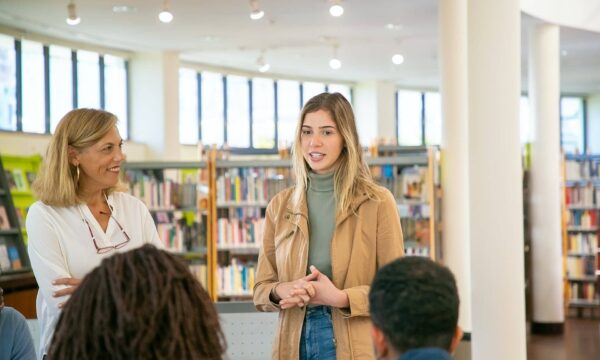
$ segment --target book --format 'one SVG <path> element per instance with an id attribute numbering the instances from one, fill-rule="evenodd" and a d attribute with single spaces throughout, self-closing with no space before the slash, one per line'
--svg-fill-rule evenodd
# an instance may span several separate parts
<path id="1" fill-rule="evenodd" d="M 5 170 L 5 174 L 8 186 L 10 191 L 13 191 L 17 189 L 17 187 L 12 172 L 8 170 Z"/>
<path id="2" fill-rule="evenodd" d="M 13 270 L 17 270 L 22 268 L 22 263 L 20 258 L 19 253 L 17 248 L 13 246 L 9 246 L 8 249 L 8 256 L 10 260 L 11 267 Z"/>
<path id="3" fill-rule="evenodd" d="M 22 170 L 20 169 L 13 169 L 12 172 L 14 180 L 16 186 L 16 190 L 21 191 L 28 191 L 25 178 Z"/>
<path id="4" fill-rule="evenodd" d="M 26 178 L 29 185 L 30 188 L 31 186 L 35 180 L 36 176 L 36 173 L 32 171 L 27 171 L 25 175 L 26 175 Z"/>
<path id="5" fill-rule="evenodd" d="M 6 210 L 4 206 L 0 205 L 0 230 L 7 230 L 11 228 L 11 226 Z"/>
<path id="6" fill-rule="evenodd" d="M 0 244 L 0 270 L 10 270 L 11 268 L 10 260 L 9 259 L 8 252 L 7 248 L 5 244 Z"/>

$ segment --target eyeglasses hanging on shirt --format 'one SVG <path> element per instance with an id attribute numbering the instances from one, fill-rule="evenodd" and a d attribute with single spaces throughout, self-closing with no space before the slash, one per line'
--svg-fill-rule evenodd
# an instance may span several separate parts
<path id="1" fill-rule="evenodd" d="M 121 248 L 127 244 L 130 240 L 129 236 L 123 227 L 119 222 L 113 215 L 113 206 L 109 204 L 105 194 L 105 198 L 110 211 L 110 213 L 100 212 L 101 214 L 106 215 L 113 219 L 119 228 L 121 233 L 124 237 L 123 241 L 114 245 L 99 247 L 97 243 L 96 238 L 88 221 L 83 214 L 79 208 L 79 210 L 83 221 L 87 226 L 94 245 L 98 254 L 102 254 L 107 253 L 113 250 Z"/>

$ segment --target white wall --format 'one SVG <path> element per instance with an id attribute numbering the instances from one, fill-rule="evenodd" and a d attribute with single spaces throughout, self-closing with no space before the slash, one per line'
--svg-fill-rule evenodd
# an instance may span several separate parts
<path id="1" fill-rule="evenodd" d="M 44 135 L 8 132 L 0 132 L 0 154 L 23 156 L 28 156 L 38 154 L 45 155 L 46 149 L 50 139 L 50 135 Z M 147 160 L 146 151 L 146 145 L 126 140 L 125 149 L 128 161 L 142 161 Z"/>
<path id="2" fill-rule="evenodd" d="M 359 82 L 354 88 L 353 95 L 354 108 L 361 145 L 366 146 L 370 145 L 379 138 L 391 138 L 395 139 L 396 135 L 395 116 L 395 86 L 393 83 L 380 81 Z"/>
<path id="3" fill-rule="evenodd" d="M 600 94 L 596 94 L 591 96 L 586 99 L 587 103 L 587 107 L 588 143 L 588 149 L 590 153 L 596 154 L 600 154 Z"/>

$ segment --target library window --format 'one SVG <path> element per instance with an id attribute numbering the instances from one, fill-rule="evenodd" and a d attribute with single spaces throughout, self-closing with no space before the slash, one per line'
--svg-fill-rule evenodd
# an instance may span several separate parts
<path id="1" fill-rule="evenodd" d="M 424 95 L 424 116 L 425 138 L 426 145 L 441 145 L 442 129 L 441 100 L 440 93 L 435 92 L 426 92 Z"/>
<path id="2" fill-rule="evenodd" d="M 346 85 L 338 84 L 329 84 L 328 87 L 328 91 L 329 93 L 333 93 L 337 92 L 344 96 L 351 104 L 352 102 L 352 97 L 351 90 L 350 86 Z"/>
<path id="3" fill-rule="evenodd" d="M 278 147 L 290 147 L 294 138 L 294 133 L 300 112 L 300 91 L 299 82 L 288 80 L 278 80 L 277 83 L 278 89 L 277 100 L 278 122 Z"/>
<path id="4" fill-rule="evenodd" d="M 49 74 L 50 88 L 50 92 L 49 96 L 50 102 L 50 132 L 53 133 L 58 123 L 65 114 L 73 108 L 72 53 L 71 49 L 58 46 L 49 46 L 49 53 L 50 57 L 49 62 L 50 70 Z"/>
<path id="5" fill-rule="evenodd" d="M 584 153 L 584 108 L 583 99 L 579 97 L 562 97 L 560 105 L 561 131 L 561 146 L 566 153 Z"/>
<path id="6" fill-rule="evenodd" d="M 224 144 L 224 100 L 223 77 L 221 74 L 210 72 L 203 72 L 201 84 L 201 105 L 202 117 L 201 122 L 202 142 L 205 144 L 215 144 L 219 147 Z"/>
<path id="7" fill-rule="evenodd" d="M 179 71 L 179 139 L 181 144 L 197 144 L 199 137 L 199 131 L 198 122 L 199 118 L 198 107 L 198 93 L 197 72 L 191 69 L 181 68 Z"/>
<path id="8" fill-rule="evenodd" d="M 226 112 L 227 130 L 227 142 L 230 147 L 235 148 L 250 148 L 250 115 L 249 92 L 249 83 L 247 77 L 229 75 L 227 78 L 227 108 Z"/>
<path id="9" fill-rule="evenodd" d="M 410 91 L 402 90 L 397 92 L 397 110 L 398 144 L 402 146 L 414 146 L 423 145 L 422 122 L 422 93 L 417 91 Z"/>
<path id="10" fill-rule="evenodd" d="M 275 135 L 275 88 L 273 79 L 259 78 L 252 79 L 252 143 L 254 148 L 263 149 L 272 149 L 276 147 L 274 135 Z"/>
<path id="11" fill-rule="evenodd" d="M 98 53 L 80 50 L 77 53 L 77 108 L 100 108 L 100 82 L 99 59 Z"/>
<path id="12" fill-rule="evenodd" d="M 127 59 L 118 56 L 108 55 L 101 56 L 98 52 L 77 50 L 51 44 L 46 44 L 26 39 L 16 41 L 14 37 L 0 34 L 0 130 L 19 131 L 34 133 L 53 133 L 58 123 L 67 112 L 77 107 L 102 108 L 115 114 L 119 118 L 118 127 L 122 138 L 128 138 L 128 80 Z M 21 69 L 17 74 L 17 62 L 20 58 Z M 17 83 L 21 83 L 21 92 L 17 93 Z"/>
<path id="13" fill-rule="evenodd" d="M 26 132 L 37 133 L 45 133 L 45 91 L 44 86 L 45 82 L 44 61 L 44 55 L 43 44 L 36 42 L 23 40 L 21 44 L 22 54 L 22 67 L 21 71 L 22 81 L 22 99 L 23 103 L 22 110 L 22 130 Z"/>
<path id="14" fill-rule="evenodd" d="M 303 106 L 309 100 L 313 97 L 321 93 L 325 92 L 325 84 L 316 82 L 303 82 L 302 87 L 302 92 Z"/>
<path id="15" fill-rule="evenodd" d="M 16 93 L 16 63 L 15 42 L 14 38 L 0 34 L 0 130 L 17 130 L 16 119 L 16 108 L 17 104 Z"/>
<path id="16" fill-rule="evenodd" d="M 104 82 L 105 100 L 104 109 L 116 115 L 118 119 L 117 127 L 122 138 L 128 138 L 128 134 L 127 87 L 127 65 L 125 59 L 119 57 L 108 55 L 104 55 Z"/>
<path id="17" fill-rule="evenodd" d="M 525 144 L 531 141 L 532 137 L 532 131 L 533 123 L 531 119 L 529 101 L 527 96 L 521 96 L 520 99 L 520 140 L 521 144 Z"/>

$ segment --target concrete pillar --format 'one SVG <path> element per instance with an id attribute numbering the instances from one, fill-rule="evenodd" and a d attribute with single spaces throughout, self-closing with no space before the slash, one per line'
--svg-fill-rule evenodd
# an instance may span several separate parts
<path id="1" fill-rule="evenodd" d="M 510 359 L 515 360 L 526 359 L 526 339 L 524 277 L 522 177 L 519 131 L 520 63 L 521 34 L 519 0 L 468 0 L 467 14 L 468 80 L 468 122 L 469 164 L 469 194 L 471 254 L 472 352 L 474 359 L 498 360 Z"/>
<path id="2" fill-rule="evenodd" d="M 440 64 L 440 90 L 442 102 L 442 186 L 444 193 L 442 204 L 443 242 L 443 261 L 455 275 L 461 300 L 459 323 L 466 335 L 472 331 L 471 316 L 471 285 L 469 219 L 469 168 L 468 115 L 467 60 L 467 0 L 446 0 L 439 2 Z"/>
<path id="3" fill-rule="evenodd" d="M 531 151 L 530 196 L 531 233 L 532 237 L 532 295 L 533 305 L 531 332 L 536 333 L 562 333 L 564 320 L 562 269 L 560 178 L 560 133 L 559 120 L 560 82 L 560 56 L 559 29 L 557 25 L 542 24 L 536 25 L 531 29 L 529 43 L 529 96 L 530 108 L 534 125 L 534 133 Z"/>
<path id="4" fill-rule="evenodd" d="M 376 138 L 395 138 L 396 131 L 395 126 L 396 122 L 395 113 L 395 93 L 396 89 L 393 83 L 384 81 L 372 81 L 360 83 L 354 88 L 354 108 L 360 140 L 363 146 L 369 146 Z"/>

